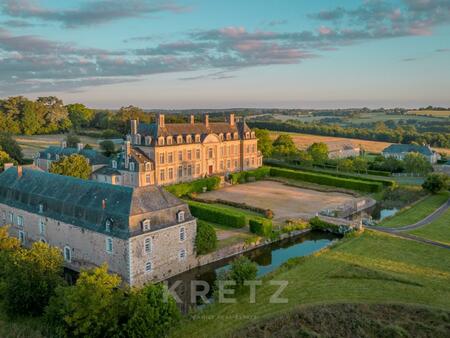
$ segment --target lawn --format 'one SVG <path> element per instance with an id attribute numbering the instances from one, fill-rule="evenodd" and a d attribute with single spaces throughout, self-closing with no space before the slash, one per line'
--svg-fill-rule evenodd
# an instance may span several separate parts
<path id="1" fill-rule="evenodd" d="M 424 238 L 436 241 L 445 244 L 450 245 L 450 209 L 447 209 L 447 211 L 437 219 L 431 223 L 425 226 L 418 229 L 409 231 L 412 234 Z"/>
<path id="2" fill-rule="evenodd" d="M 444 192 L 434 195 L 430 195 L 424 199 L 414 204 L 403 209 L 395 215 L 382 221 L 378 226 L 389 227 L 400 227 L 416 223 L 426 217 L 442 205 L 449 198 L 449 193 Z"/>
<path id="3" fill-rule="evenodd" d="M 416 304 L 433 308 L 450 309 L 450 257 L 447 250 L 377 232 L 367 230 L 361 236 L 345 238 L 335 246 L 303 259 L 296 259 L 263 279 L 263 285 L 256 288 L 256 303 L 250 303 L 247 293 L 240 295 L 235 304 L 213 304 L 201 312 L 194 313 L 191 319 L 187 319 L 172 336 L 178 337 L 207 337 L 228 336 L 234 331 L 254 324 L 271 322 L 273 318 L 290 314 L 292 310 L 299 310 L 310 305 L 346 303 L 381 304 L 393 303 L 400 304 Z M 279 297 L 287 299 L 287 303 L 270 303 L 270 298 L 279 287 L 269 284 L 269 280 L 288 281 L 288 285 Z"/>

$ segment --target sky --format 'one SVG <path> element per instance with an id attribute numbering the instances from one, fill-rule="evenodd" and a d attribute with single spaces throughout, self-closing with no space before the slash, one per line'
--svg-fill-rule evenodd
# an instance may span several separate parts
<path id="1" fill-rule="evenodd" d="M 81 102 L 93 108 L 118 108 L 132 104 L 146 109 L 229 108 L 237 107 L 276 108 L 418 107 L 431 105 L 450 107 L 450 0 L 350 0 L 342 1 L 320 0 L 177 0 L 166 1 L 144 0 L 0 0 L 0 97 L 22 95 L 32 98 L 48 95 L 59 96 L 66 103 Z"/>

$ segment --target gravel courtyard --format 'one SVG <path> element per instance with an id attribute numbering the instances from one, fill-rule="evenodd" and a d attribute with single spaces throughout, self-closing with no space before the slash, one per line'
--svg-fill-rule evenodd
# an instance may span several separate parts
<path id="1" fill-rule="evenodd" d="M 283 221 L 289 219 L 301 218 L 303 214 L 313 214 L 325 208 L 330 208 L 354 201 L 354 197 L 349 194 L 324 192 L 288 186 L 278 182 L 268 181 L 258 181 L 258 182 L 242 184 L 228 187 L 222 189 L 201 194 L 200 197 L 204 199 L 214 200 L 219 199 L 242 203 L 266 209 L 271 209 L 274 213 L 274 220 L 279 221 Z"/>

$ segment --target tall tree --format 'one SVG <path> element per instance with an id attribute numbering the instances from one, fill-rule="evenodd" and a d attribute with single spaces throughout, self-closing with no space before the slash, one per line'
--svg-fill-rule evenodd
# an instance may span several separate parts
<path id="1" fill-rule="evenodd" d="M 273 143 L 273 152 L 283 156 L 289 156 L 293 155 L 297 153 L 297 149 L 293 140 L 291 136 L 287 134 L 282 134 L 277 137 L 277 138 Z"/>
<path id="2" fill-rule="evenodd" d="M 414 153 L 409 153 L 405 156 L 404 161 L 405 168 L 406 172 L 421 175 L 425 175 L 430 172 L 432 171 L 432 167 L 428 160 L 422 154 L 413 152 Z"/>
<path id="3" fill-rule="evenodd" d="M 10 157 L 20 163 L 23 159 L 22 149 L 16 140 L 12 138 L 12 136 L 8 134 L 0 134 L 0 149 L 1 149 L 7 153 Z"/>
<path id="4" fill-rule="evenodd" d="M 75 177 L 83 179 L 89 179 L 92 171 L 90 166 L 85 157 L 81 155 L 77 154 L 72 154 L 74 155 L 66 156 L 62 157 L 59 161 L 52 162 L 50 169 L 50 172 L 56 174 Z"/>
<path id="5" fill-rule="evenodd" d="M 260 150 L 264 157 L 270 157 L 273 151 L 273 147 L 272 142 L 269 131 L 265 129 L 254 129 L 255 133 L 258 140 L 258 150 Z"/>
<path id="6" fill-rule="evenodd" d="M 74 128 L 77 129 L 81 127 L 87 127 L 90 123 L 92 120 L 94 116 L 94 111 L 88 108 L 84 105 L 79 103 L 74 103 L 76 104 L 70 104 L 66 106 L 68 113 L 69 118 Z"/>
<path id="7" fill-rule="evenodd" d="M 21 125 L 22 133 L 26 135 L 32 135 L 37 133 L 40 129 L 42 125 L 42 120 L 40 115 L 39 117 L 39 104 L 27 100 L 24 105 L 21 114 Z"/>
<path id="8" fill-rule="evenodd" d="M 314 143 L 308 147 L 307 151 L 312 157 L 315 163 L 322 164 L 328 159 L 328 148 L 326 144 L 321 142 L 319 143 Z"/>
<path id="9" fill-rule="evenodd" d="M 443 173 L 433 173 L 428 175 L 426 179 L 422 185 L 423 188 L 434 194 L 444 190 L 448 190 L 450 182 L 450 178 L 447 174 Z"/>
<path id="10" fill-rule="evenodd" d="M 67 130 L 71 125 L 67 109 L 64 105 L 62 100 L 56 97 L 52 96 L 46 97 L 38 97 L 37 102 L 41 103 L 45 108 L 44 119 L 46 123 L 46 132 L 52 132 L 62 130 Z"/>

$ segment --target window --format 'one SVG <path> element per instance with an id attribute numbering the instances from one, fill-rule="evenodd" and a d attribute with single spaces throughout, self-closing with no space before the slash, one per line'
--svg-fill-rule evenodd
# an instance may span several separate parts
<path id="1" fill-rule="evenodd" d="M 246 132 L 245 137 L 245 138 L 249 139 L 247 138 L 250 138 L 250 133 L 248 132 Z"/>
<path id="2" fill-rule="evenodd" d="M 186 257 L 186 251 L 185 249 L 181 249 L 179 252 L 179 260 L 184 260 Z"/>
<path id="3" fill-rule="evenodd" d="M 3 221 L 6 221 L 6 216 L 7 218 L 6 213 L 6 211 L 3 211 L 2 213 L 2 217 Z"/>
<path id="4" fill-rule="evenodd" d="M 177 218 L 178 222 L 183 222 L 185 219 L 185 212 L 183 211 L 179 211 L 177 215 Z"/>
<path id="5" fill-rule="evenodd" d="M 200 142 L 200 135 L 195 135 L 195 142 Z"/>
<path id="6" fill-rule="evenodd" d="M 168 145 L 172 145 L 172 137 L 167 137 L 167 143 Z"/>
<path id="7" fill-rule="evenodd" d="M 134 162 L 130 162 L 129 165 L 129 170 L 131 171 L 135 171 L 135 163 Z"/>
<path id="8" fill-rule="evenodd" d="M 146 136 L 144 140 L 145 141 L 145 145 L 150 145 L 151 141 L 151 137 L 147 136 Z"/>
<path id="9" fill-rule="evenodd" d="M 182 136 L 178 136 L 177 139 L 177 143 L 180 144 L 183 142 Z"/>
<path id="10" fill-rule="evenodd" d="M 212 148 L 208 148 L 208 158 L 211 159 L 213 158 L 213 149 Z"/>
<path id="11" fill-rule="evenodd" d="M 251 151 L 254 153 L 255 151 L 255 144 L 252 144 L 251 150 L 252 149 Z"/>
<path id="12" fill-rule="evenodd" d="M 47 159 L 50 160 L 51 159 L 51 155 L 49 152 L 47 155 Z"/>
<path id="13" fill-rule="evenodd" d="M 168 171 L 168 179 L 171 180 L 173 179 L 173 168 L 169 168 Z"/>
<path id="14" fill-rule="evenodd" d="M 187 176 L 192 176 L 192 167 L 193 166 L 189 165 L 187 167 Z"/>
<path id="15" fill-rule="evenodd" d="M 187 135 L 186 138 L 186 142 L 188 143 L 192 143 L 192 136 L 191 135 Z"/>
<path id="16" fill-rule="evenodd" d="M 184 241 L 185 239 L 185 228 L 183 227 L 182 226 L 179 230 L 179 239 L 180 241 Z"/>
<path id="17" fill-rule="evenodd" d="M 192 160 L 192 152 L 193 151 L 189 150 L 187 152 L 187 160 Z"/>
<path id="18" fill-rule="evenodd" d="M 145 238 L 144 243 L 144 249 L 145 253 L 150 253 L 152 250 L 152 244 L 151 239 L 152 238 L 149 237 Z"/>
<path id="19" fill-rule="evenodd" d="M 230 169 L 231 165 L 231 164 L 230 160 L 227 160 L 227 169 Z"/>
<path id="20" fill-rule="evenodd" d="M 246 166 L 248 167 L 250 163 L 248 158 L 244 161 L 246 161 Z"/>
<path id="21" fill-rule="evenodd" d="M 151 169 L 151 163 L 150 162 L 146 162 L 145 165 L 145 169 L 146 171 L 150 171 Z"/>
<path id="22" fill-rule="evenodd" d="M 226 134 L 226 139 L 229 140 L 231 139 L 231 134 L 229 133 Z"/>
<path id="23" fill-rule="evenodd" d="M 250 153 L 250 147 L 248 144 L 246 147 L 246 153 Z"/>
<path id="24" fill-rule="evenodd" d="M 182 151 L 178 151 L 178 161 L 182 161 L 183 159 L 183 152 Z"/>
<path id="25" fill-rule="evenodd" d="M 236 140 L 238 139 L 238 134 L 239 133 L 235 132 L 233 134 L 233 139 Z"/>
<path id="26" fill-rule="evenodd" d="M 178 176 L 179 178 L 183 177 L 183 168 L 184 167 L 180 166 L 178 168 Z"/>
<path id="27" fill-rule="evenodd" d="M 234 167 L 237 168 L 238 168 L 238 160 L 234 160 Z"/>
<path id="28" fill-rule="evenodd" d="M 161 170 L 160 171 L 160 181 L 164 181 L 165 179 L 165 170 L 163 169 Z"/>
<path id="29" fill-rule="evenodd" d="M 150 219 L 146 219 L 142 221 L 142 230 L 145 231 L 149 231 L 151 226 L 151 224 Z"/>
<path id="30" fill-rule="evenodd" d="M 228 146 L 228 152 L 230 155 L 234 154 L 234 147 L 232 146 Z"/>
<path id="31" fill-rule="evenodd" d="M 13 223 L 14 215 L 12 212 L 9 212 L 9 222 L 12 224 Z"/>
<path id="32" fill-rule="evenodd" d="M 165 157 L 164 159 L 164 153 L 160 153 L 159 157 L 160 161 L 159 160 L 160 164 L 164 164 L 165 160 L 164 162 Z"/>
<path id="33" fill-rule="evenodd" d="M 44 233 L 45 235 L 45 223 L 43 218 L 40 218 L 39 221 L 39 234 L 43 235 Z"/>
<path id="34" fill-rule="evenodd" d="M 236 155 L 239 154 L 239 150 L 238 145 L 235 145 L 234 149 L 235 147 L 234 151 Z"/>
<path id="35" fill-rule="evenodd" d="M 64 249 L 64 260 L 67 262 L 71 262 L 72 256 L 71 248 L 69 246 L 65 246 Z"/>
<path id="36" fill-rule="evenodd" d="M 23 244 L 25 243 L 25 232 L 20 230 L 19 233 L 19 239 L 22 245 Z"/>
<path id="37" fill-rule="evenodd" d="M 222 159 L 220 162 L 220 170 L 223 170 L 224 168 L 224 163 Z"/>
<path id="38" fill-rule="evenodd" d="M 106 237 L 106 248 L 105 248 L 107 253 L 113 253 L 113 242 L 112 238 L 108 237 L 107 239 Z"/>
<path id="39" fill-rule="evenodd" d="M 112 223 L 111 219 L 106 219 L 105 224 L 105 230 L 106 232 L 110 232 L 111 231 Z"/>
<path id="40" fill-rule="evenodd" d="M 158 141 L 158 144 L 161 145 L 159 146 L 164 145 L 164 138 L 162 137 L 160 137 Z"/>
<path id="41" fill-rule="evenodd" d="M 220 133 L 219 136 L 220 141 L 223 141 L 224 138 L 222 133 Z"/>
<path id="42" fill-rule="evenodd" d="M 150 184 L 151 182 L 151 175 L 149 174 L 147 174 L 145 178 L 147 184 Z"/>
<path id="43" fill-rule="evenodd" d="M 201 156 L 199 155 L 201 155 L 200 150 L 201 149 L 196 149 L 196 159 L 200 159 Z"/>
<path id="44" fill-rule="evenodd" d="M 199 175 L 200 173 L 200 164 L 197 164 L 196 167 L 196 174 Z"/>
<path id="45" fill-rule="evenodd" d="M 18 215 L 16 221 L 18 226 L 23 227 L 23 217 Z"/>
<path id="46" fill-rule="evenodd" d="M 255 162 L 254 156 L 253 158 L 252 156 L 251 161 L 252 166 L 254 166 Z"/>
<path id="47" fill-rule="evenodd" d="M 173 152 L 169 152 L 168 155 L 168 163 L 172 163 L 173 161 Z"/>
<path id="48" fill-rule="evenodd" d="M 151 261 L 147 261 L 145 264 L 145 272 L 148 273 L 152 271 L 152 265 Z"/>
<path id="49" fill-rule="evenodd" d="M 38 211 L 39 213 L 43 213 L 44 209 L 44 205 L 43 204 L 39 204 L 38 207 Z"/>
<path id="50" fill-rule="evenodd" d="M 220 156 L 223 157 L 224 155 L 224 148 L 222 145 L 220 148 Z"/>
<path id="51" fill-rule="evenodd" d="M 59 154 L 56 154 L 55 157 L 56 161 L 59 161 L 60 159 L 60 158 Z"/>
<path id="52" fill-rule="evenodd" d="M 117 167 L 117 161 L 116 160 L 112 160 L 112 168 L 116 169 Z"/>

